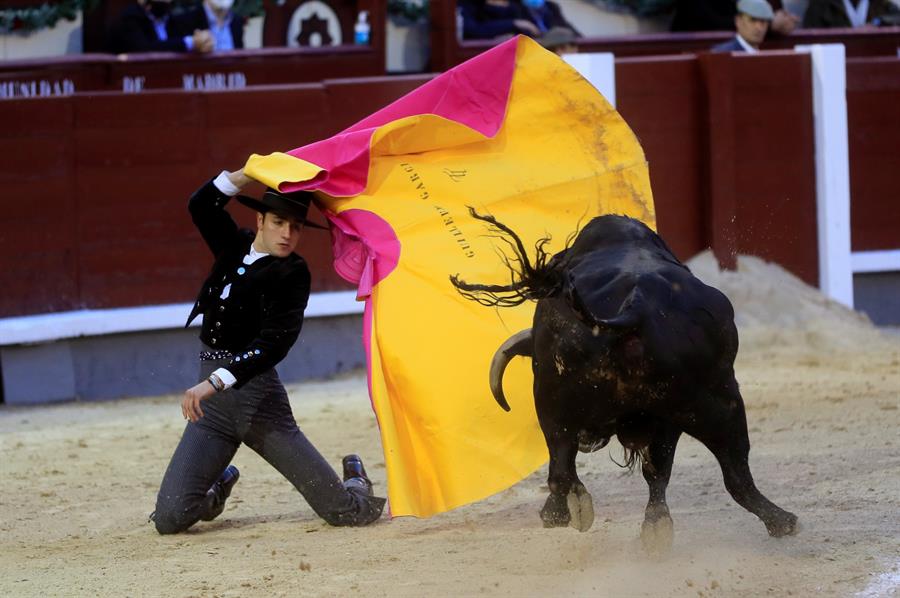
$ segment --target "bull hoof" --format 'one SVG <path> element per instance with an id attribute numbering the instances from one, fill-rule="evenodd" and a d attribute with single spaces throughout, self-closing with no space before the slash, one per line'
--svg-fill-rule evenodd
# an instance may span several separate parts
<path id="1" fill-rule="evenodd" d="M 782 512 L 784 513 L 765 522 L 769 535 L 773 537 L 782 537 L 790 535 L 794 535 L 799 532 L 800 527 L 797 516 L 792 513 L 786 512 Z"/>
<path id="2" fill-rule="evenodd" d="M 573 487 L 567 496 L 566 500 L 570 516 L 569 525 L 581 532 L 588 531 L 592 526 L 594 519 L 594 513 L 591 495 L 587 491 L 581 484 Z"/>
<path id="3" fill-rule="evenodd" d="M 646 518 L 642 524 L 640 539 L 643 549 L 648 553 L 656 555 L 667 553 L 672 547 L 674 535 L 672 519 L 667 512 L 665 515 L 653 520 Z"/>
<path id="4" fill-rule="evenodd" d="M 541 519 L 545 528 L 564 527 L 569 524 L 571 518 L 566 498 L 561 495 L 551 493 L 540 512 Z"/>

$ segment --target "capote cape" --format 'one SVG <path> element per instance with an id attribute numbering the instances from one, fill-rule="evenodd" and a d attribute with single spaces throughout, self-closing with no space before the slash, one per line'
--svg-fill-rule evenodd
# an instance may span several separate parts
<path id="1" fill-rule="evenodd" d="M 484 498 L 517 483 L 547 461 L 547 449 L 534 412 L 529 360 L 515 360 L 507 369 L 504 386 L 513 411 L 501 411 L 490 394 L 488 375 L 492 355 L 509 336 L 532 325 L 533 303 L 503 310 L 487 308 L 462 298 L 448 280 L 453 273 L 471 282 L 509 284 L 510 272 L 498 254 L 507 248 L 469 215 L 468 205 L 499 218 L 532 246 L 542 237 L 553 237 L 546 249 L 555 253 L 592 217 L 610 212 L 632 216 L 655 228 L 655 217 L 645 156 L 634 134 L 602 95 L 565 62 L 525 36 L 512 39 L 444 73 L 409 94 L 331 138 L 282 153 L 251 156 L 244 169 L 248 175 L 282 191 L 316 190 L 319 206 L 330 222 L 336 272 L 358 286 L 358 298 L 365 301 L 363 339 L 367 355 L 369 392 L 382 434 L 391 515 L 429 516 Z"/>

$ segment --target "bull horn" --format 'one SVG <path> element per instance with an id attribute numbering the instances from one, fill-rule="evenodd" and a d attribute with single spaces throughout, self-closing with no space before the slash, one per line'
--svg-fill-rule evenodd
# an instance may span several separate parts
<path id="1" fill-rule="evenodd" d="M 514 356 L 533 356 L 532 347 L 532 331 L 530 327 L 517 333 L 505 341 L 493 356 L 490 369 L 490 387 L 493 395 L 498 404 L 506 411 L 510 411 L 511 409 L 503 394 L 502 381 L 506 366 Z"/>

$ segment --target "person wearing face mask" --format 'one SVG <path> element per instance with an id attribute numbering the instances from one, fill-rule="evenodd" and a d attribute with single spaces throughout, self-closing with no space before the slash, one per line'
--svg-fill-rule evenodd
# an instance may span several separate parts
<path id="1" fill-rule="evenodd" d="M 226 51 L 244 48 L 243 35 L 245 22 L 244 18 L 232 11 L 233 0 L 204 0 L 201 4 L 184 15 L 184 22 L 189 30 L 208 30 L 213 38 L 215 51 Z"/>
<path id="2" fill-rule="evenodd" d="M 187 52 L 208 53 L 214 50 L 214 40 L 208 29 L 191 28 L 182 19 L 171 14 L 172 0 L 138 0 L 133 4 L 127 6 L 111 29 L 107 45 L 111 53 L 162 52 Z"/>
<path id="3" fill-rule="evenodd" d="M 524 34 L 538 39 L 552 29 L 568 29 L 578 38 L 581 34 L 566 20 L 558 4 L 550 0 L 459 0 L 458 5 L 463 15 L 463 39 L 488 39 L 517 34 Z"/>

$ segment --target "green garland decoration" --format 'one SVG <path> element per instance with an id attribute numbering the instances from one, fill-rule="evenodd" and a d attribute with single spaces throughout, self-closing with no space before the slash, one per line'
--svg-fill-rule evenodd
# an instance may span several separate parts
<path id="1" fill-rule="evenodd" d="M 0 34 L 18 33 L 26 34 L 55 26 L 57 22 L 63 19 L 73 22 L 81 12 L 91 10 L 97 5 L 97 0 L 58 0 L 53 2 L 47 2 L 39 6 L 19 8 L 0 9 Z"/>
<path id="2" fill-rule="evenodd" d="M 607 5 L 612 5 L 619 6 L 638 16 L 646 17 L 664 14 L 671 12 L 674 8 L 676 0 L 590 0 L 595 4 L 602 6 Z"/>
<path id="3" fill-rule="evenodd" d="M 387 14 L 398 21 L 408 23 L 418 23 L 428 20 L 429 16 L 429 0 L 388 0 L 387 5 Z"/>
<path id="4" fill-rule="evenodd" d="M 263 0 L 235 0 L 232 11 L 246 19 L 264 15 L 265 12 L 263 4 Z"/>
<path id="5" fill-rule="evenodd" d="M 19 8 L 0 9 L 0 34 L 18 34 L 27 35 L 45 29 L 54 27 L 61 19 L 73 21 L 82 13 L 86 13 L 96 8 L 99 0 L 55 0 L 41 5 Z M 247 18 L 264 15 L 263 0 L 236 0 L 233 9 L 235 13 Z M 193 0 L 188 0 L 181 2 L 175 1 L 178 6 L 188 6 L 198 3 Z"/>

